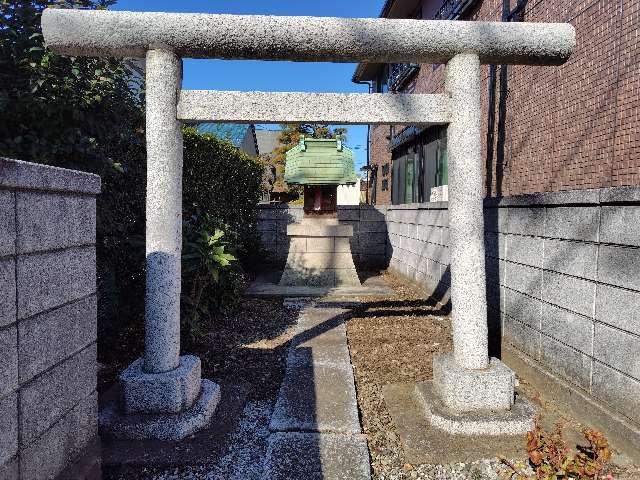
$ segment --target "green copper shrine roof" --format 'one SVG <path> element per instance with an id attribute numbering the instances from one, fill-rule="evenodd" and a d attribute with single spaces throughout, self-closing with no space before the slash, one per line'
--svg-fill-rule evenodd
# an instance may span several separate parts
<path id="1" fill-rule="evenodd" d="M 351 150 L 343 145 L 339 139 L 320 139 L 302 138 L 298 144 L 286 153 L 285 174 L 284 179 L 287 184 L 316 185 L 336 185 L 353 184 L 357 181 L 354 166 L 353 154 Z"/>

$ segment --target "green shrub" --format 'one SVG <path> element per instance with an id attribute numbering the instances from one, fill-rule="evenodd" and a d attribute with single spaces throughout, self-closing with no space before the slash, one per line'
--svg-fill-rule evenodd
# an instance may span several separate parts
<path id="1" fill-rule="evenodd" d="M 48 6 L 96 9 L 114 4 L 113 0 L 34 0 L 29 2 L 10 0 L 0 3 L 0 147 L 0 156 L 98 173 L 102 179 L 102 193 L 98 196 L 96 244 L 97 259 L 99 348 L 101 359 L 104 354 L 114 355 L 112 339 L 121 334 L 132 324 L 141 325 L 144 317 L 145 261 L 145 204 L 146 166 L 144 116 L 144 88 L 139 66 L 130 61 L 107 58 L 72 57 L 55 55 L 44 47 L 40 22 L 41 12 Z M 225 233 L 224 239 L 243 263 L 250 264 L 260 248 L 255 209 L 261 194 L 262 167 L 259 161 L 244 154 L 230 144 L 210 135 L 200 135 L 193 129 L 185 129 L 185 143 L 183 191 L 185 239 L 192 239 L 195 232 L 208 228 L 215 219 Z M 208 306 L 215 309 L 234 305 L 242 291 L 244 279 L 239 262 L 232 262 L 233 268 L 225 269 L 215 290 L 215 298 Z M 198 221 L 191 219 L 205 216 L 208 220 Z M 186 278 L 188 288 L 192 287 L 192 279 Z"/>
<path id="2" fill-rule="evenodd" d="M 11 1 L 0 2 L 0 155 L 27 161 L 92 172 L 102 177 L 102 194 L 98 196 L 96 238 L 98 285 L 98 310 L 100 337 L 108 336 L 118 329 L 118 323 L 141 319 L 144 311 L 144 276 L 145 166 L 144 114 L 139 75 L 131 62 L 110 58 L 71 57 L 55 55 L 44 47 L 40 19 L 43 9 L 48 6 L 79 8 L 104 8 L 114 2 L 107 0 L 53 0 Z"/>
<path id="3" fill-rule="evenodd" d="M 211 314 L 237 306 L 247 284 L 241 263 L 245 265 L 255 264 L 261 249 L 257 228 L 257 203 L 261 197 L 263 165 L 258 159 L 250 157 L 227 141 L 210 134 L 200 134 L 193 128 L 184 128 L 183 210 L 183 235 L 182 310 L 183 330 L 192 337 L 200 335 L 204 327 L 210 322 Z"/>
<path id="4" fill-rule="evenodd" d="M 262 194 L 262 179 L 264 167 L 260 160 L 250 157 L 226 140 L 221 140 L 211 134 L 199 134 L 195 128 L 184 128 L 184 135 L 183 208 L 185 217 L 191 217 L 201 211 L 225 224 L 238 235 L 237 252 L 244 266 L 255 265 L 261 251 L 260 237 L 257 228 L 257 206 Z"/>
<path id="5" fill-rule="evenodd" d="M 181 313 L 183 332 L 193 337 L 201 335 L 205 326 L 209 323 L 211 313 L 236 307 L 246 286 L 244 275 L 237 259 L 238 236 L 228 225 L 206 213 L 199 211 L 183 222 L 184 231 L 182 265 L 182 284 Z"/>

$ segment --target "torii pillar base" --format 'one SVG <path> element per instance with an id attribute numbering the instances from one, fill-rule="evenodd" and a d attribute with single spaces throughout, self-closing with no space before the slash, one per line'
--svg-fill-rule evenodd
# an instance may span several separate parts
<path id="1" fill-rule="evenodd" d="M 536 410 L 533 404 L 524 398 L 515 398 L 515 373 L 498 359 L 491 357 L 489 367 L 483 370 L 468 370 L 457 365 L 451 354 L 441 354 L 433 358 L 433 381 L 421 382 L 416 385 L 416 395 L 426 412 L 431 426 L 454 435 L 479 436 L 521 436 L 533 429 Z"/>

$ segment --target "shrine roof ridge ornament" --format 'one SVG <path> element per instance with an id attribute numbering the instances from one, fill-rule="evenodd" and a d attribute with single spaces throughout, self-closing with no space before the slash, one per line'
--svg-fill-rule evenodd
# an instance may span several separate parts
<path id="1" fill-rule="evenodd" d="M 548 65 L 560 65 L 568 59 L 576 44 L 575 28 L 567 23 L 484 22 L 469 21 L 311 17 L 138 12 L 47 8 L 42 15 L 42 28 L 46 45 L 56 53 L 70 55 L 99 56 L 144 57 L 147 50 L 164 48 L 186 58 L 247 59 L 309 61 L 395 63 L 445 63 L 460 53 L 478 53 L 481 63 Z"/>

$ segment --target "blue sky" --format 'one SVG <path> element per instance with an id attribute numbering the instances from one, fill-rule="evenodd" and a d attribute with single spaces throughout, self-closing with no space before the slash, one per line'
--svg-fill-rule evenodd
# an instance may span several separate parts
<path id="1" fill-rule="evenodd" d="M 184 73 L 183 88 L 191 89 L 237 90 L 327 92 L 367 92 L 367 85 L 358 85 L 350 82 L 356 64 L 278 62 L 203 60 L 186 59 L 184 63 Z M 384 0 L 204 0 L 120 0 L 111 8 L 117 10 L 182 12 L 248 14 L 329 16 L 350 17 L 377 17 L 382 7 Z M 366 163 L 366 126 L 348 126 L 348 145 L 352 147 L 356 156 L 356 171 Z"/>

